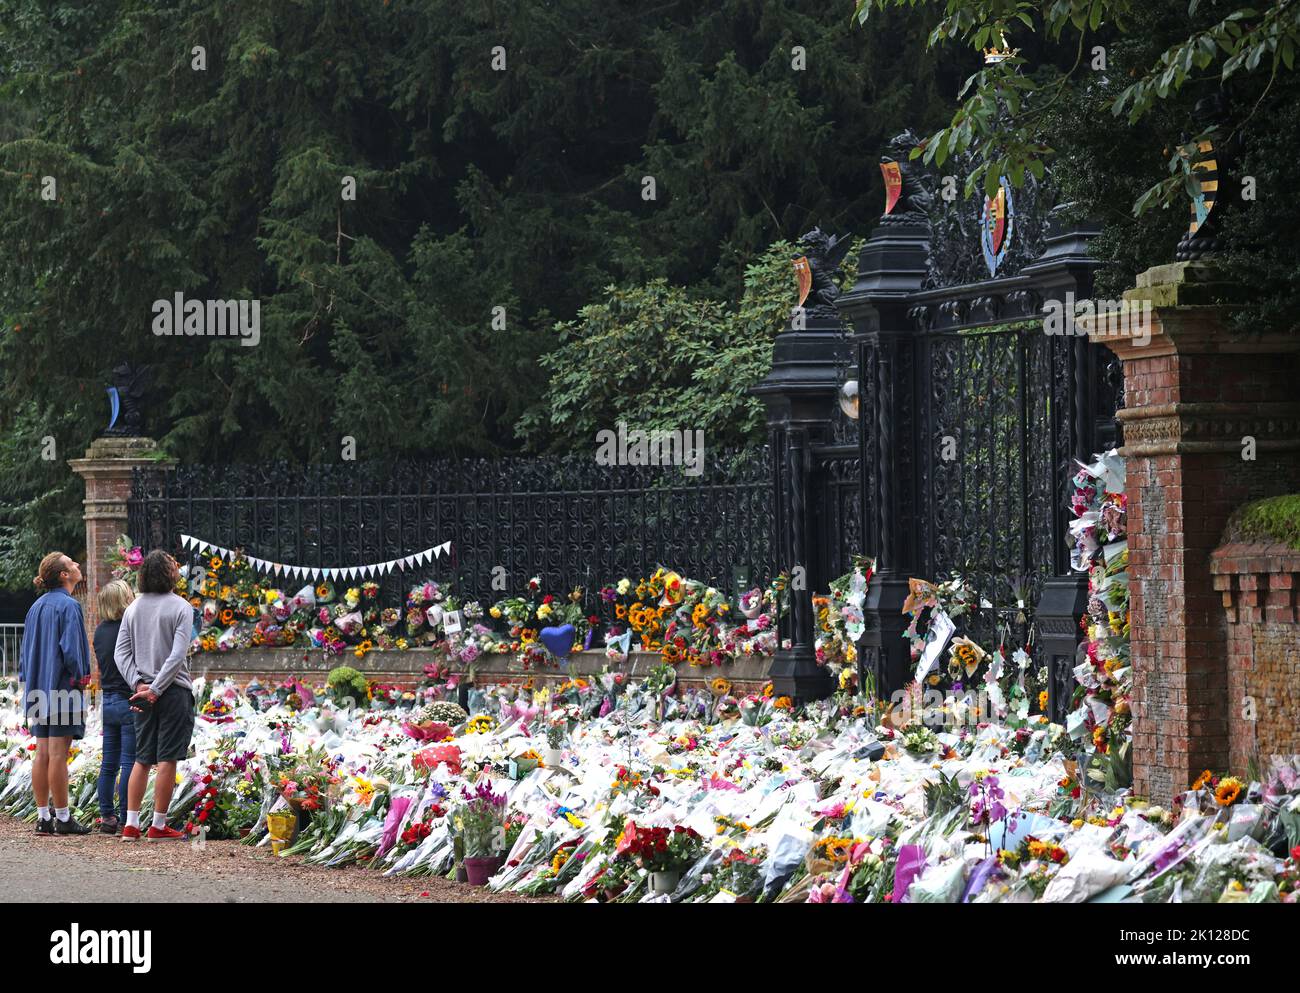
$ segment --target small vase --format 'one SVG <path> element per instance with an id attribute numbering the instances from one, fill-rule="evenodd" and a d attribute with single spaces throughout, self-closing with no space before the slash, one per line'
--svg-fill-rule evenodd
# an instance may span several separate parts
<path id="1" fill-rule="evenodd" d="M 681 871 L 663 871 L 661 872 L 651 872 L 649 878 L 649 887 L 651 892 L 657 894 L 670 894 L 675 891 L 680 881 Z"/>
<path id="2" fill-rule="evenodd" d="M 463 863 L 467 876 L 468 883 L 473 886 L 483 886 L 499 870 L 502 860 L 501 856 L 491 856 L 489 857 L 468 857 L 464 859 Z"/>
<path id="3" fill-rule="evenodd" d="M 561 766 L 563 750 L 549 747 L 544 750 L 544 760 L 546 767 L 553 768 Z"/>

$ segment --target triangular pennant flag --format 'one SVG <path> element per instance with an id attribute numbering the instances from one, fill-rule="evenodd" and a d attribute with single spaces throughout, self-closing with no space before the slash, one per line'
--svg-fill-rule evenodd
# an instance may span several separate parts
<path id="1" fill-rule="evenodd" d="M 311 572 L 313 581 L 317 580 L 320 577 L 321 571 L 319 568 L 313 568 Z"/>
<path id="2" fill-rule="evenodd" d="M 363 572 L 366 577 L 370 577 L 373 576 L 376 567 L 373 565 L 368 565 L 363 568 Z"/>
<path id="3" fill-rule="evenodd" d="M 410 568 L 414 560 L 414 556 L 406 556 L 403 560 L 404 568 Z"/>
<path id="4" fill-rule="evenodd" d="M 280 575 L 284 565 L 276 563 L 274 566 L 274 573 L 278 576 Z"/>
<path id="5" fill-rule="evenodd" d="M 182 547 L 187 549 L 190 547 L 193 540 L 190 536 L 182 534 L 181 539 Z"/>
<path id="6" fill-rule="evenodd" d="M 451 546 L 451 542 L 446 540 L 441 547 L 444 554 L 450 554 Z"/>

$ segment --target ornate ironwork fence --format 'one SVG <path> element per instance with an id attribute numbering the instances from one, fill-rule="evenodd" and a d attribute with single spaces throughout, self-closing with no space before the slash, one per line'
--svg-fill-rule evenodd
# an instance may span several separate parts
<path id="1" fill-rule="evenodd" d="M 346 566 L 393 559 L 451 540 L 453 558 L 434 563 L 428 575 L 453 582 L 465 596 L 492 601 L 519 591 L 531 576 L 539 576 L 548 591 L 592 586 L 646 573 L 661 563 L 729 590 L 737 567 L 746 567 L 755 578 L 772 575 L 771 466 L 766 447 L 740 452 L 711 453 L 702 475 L 690 478 L 671 466 L 598 466 L 590 456 L 403 462 L 389 467 L 358 464 L 318 464 L 301 467 L 245 465 L 136 470 L 128 508 L 130 535 L 140 545 L 178 550 L 182 533 L 270 560 L 305 566 Z M 385 576 L 385 592 L 399 597 L 416 573 Z"/>
<path id="2" fill-rule="evenodd" d="M 1019 218 L 1028 241 L 1042 246 L 1042 252 L 999 278 L 957 285 L 935 285 L 933 239 L 944 237 L 923 211 L 885 218 L 862 254 L 857 283 L 839 305 L 855 327 L 862 398 L 861 477 L 865 549 L 878 558 L 879 578 L 862 655 L 884 689 L 896 689 L 906 680 L 911 663 L 900 635 L 907 619 L 897 616 L 911 576 L 937 580 L 959 571 L 989 600 L 989 617 L 1026 614 L 1039 620 L 1036 652 L 1053 672 L 1050 710 L 1059 718 L 1067 703 L 1080 613 L 1086 597 L 1084 577 L 1070 572 L 1067 549 L 1069 488 L 1074 463 L 1114 440 L 1115 394 L 1105 352 L 1075 334 L 1046 334 L 1043 307 L 1089 297 L 1096 262 L 1087 255 L 1087 242 L 1096 229 L 1029 217 Z"/>

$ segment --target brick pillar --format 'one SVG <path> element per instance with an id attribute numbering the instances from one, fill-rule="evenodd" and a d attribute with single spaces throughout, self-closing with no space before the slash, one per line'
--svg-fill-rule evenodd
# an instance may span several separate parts
<path id="1" fill-rule="evenodd" d="M 100 437 L 93 442 L 82 459 L 69 460 L 68 465 L 85 480 L 84 518 L 86 531 L 86 560 L 82 565 L 86 586 L 85 617 L 89 637 L 98 622 L 96 600 L 99 589 L 112 578 L 105 559 L 120 535 L 127 532 L 127 503 L 131 490 L 132 470 L 138 467 L 169 465 L 170 461 L 156 458 L 157 448 L 153 439 L 138 437 Z"/>
<path id="2" fill-rule="evenodd" d="M 1187 262 L 1150 268 L 1124 296 L 1127 327 L 1103 315 L 1084 322 L 1092 340 L 1113 350 L 1124 363 L 1125 409 L 1118 414 L 1123 426 L 1127 477 L 1133 680 L 1134 790 L 1163 803 L 1187 788 L 1201 769 L 1228 770 L 1230 719 L 1243 702 L 1230 698 L 1228 631 L 1220 594 L 1214 586 L 1210 559 L 1232 510 L 1246 501 L 1300 489 L 1300 404 L 1295 401 L 1300 359 L 1300 336 L 1232 336 L 1225 326 L 1231 305 L 1211 302 L 1239 295 L 1242 288 L 1224 282 L 1207 263 Z M 1149 305 L 1149 319 L 1143 328 L 1143 305 Z"/>

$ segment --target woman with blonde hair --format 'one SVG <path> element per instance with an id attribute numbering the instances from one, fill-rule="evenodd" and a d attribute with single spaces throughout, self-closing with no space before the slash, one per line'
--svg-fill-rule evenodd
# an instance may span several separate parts
<path id="1" fill-rule="evenodd" d="M 68 759 L 71 741 L 84 737 L 84 687 L 89 680 L 90 660 L 81 605 L 70 595 L 82 578 L 78 564 L 63 553 L 53 552 L 43 557 L 34 583 L 43 593 L 27 612 L 20 655 L 20 673 L 23 686 L 25 719 L 37 743 L 32 770 L 32 785 L 38 812 L 37 835 L 85 835 L 91 830 L 70 817 L 68 794 Z"/>
<path id="2" fill-rule="evenodd" d="M 132 692 L 116 666 L 114 657 L 123 615 L 136 596 L 129 584 L 122 580 L 113 580 L 99 591 L 97 601 L 100 622 L 93 635 L 93 647 L 98 664 L 102 694 L 103 742 L 98 788 L 98 801 L 101 816 L 99 826 L 102 833 L 116 835 L 120 830 L 125 817 L 129 779 L 136 757 L 135 718 L 128 702 Z"/>

